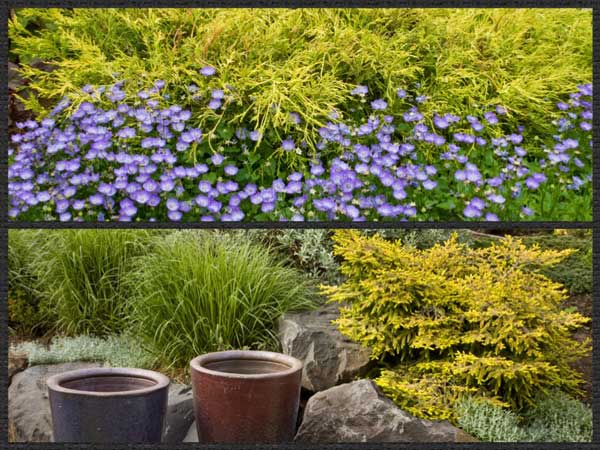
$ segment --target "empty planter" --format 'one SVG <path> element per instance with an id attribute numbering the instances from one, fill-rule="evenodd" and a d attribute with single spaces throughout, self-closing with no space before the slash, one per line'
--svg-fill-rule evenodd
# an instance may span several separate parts
<path id="1" fill-rule="evenodd" d="M 54 442 L 107 443 L 159 443 L 161 440 L 165 414 L 167 406 L 169 379 L 162 374 L 147 370 L 123 368 L 96 368 L 71 371 L 49 377 L 47 381 L 52 417 Z"/>
<path id="2" fill-rule="evenodd" d="M 199 441 L 203 443 L 279 443 L 291 441 L 294 437 L 299 404 L 302 368 L 302 362 L 295 358 L 278 353 L 258 351 L 226 351 L 206 354 L 193 359 L 190 364 L 196 421 Z"/>

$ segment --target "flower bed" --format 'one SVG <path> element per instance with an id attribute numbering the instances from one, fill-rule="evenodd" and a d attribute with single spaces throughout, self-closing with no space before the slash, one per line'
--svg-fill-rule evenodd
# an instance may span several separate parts
<path id="1" fill-rule="evenodd" d="M 166 86 L 160 79 L 150 88 L 139 91 L 136 101 L 127 101 L 122 82 L 112 86 L 84 87 L 88 100 L 71 105 L 68 98 L 63 99 L 46 118 L 18 123 L 19 131 L 11 136 L 9 179 L 9 217 L 22 220 L 101 221 L 208 221 L 349 220 L 353 221 L 406 220 L 582 220 L 591 219 L 592 122 L 592 85 L 583 85 L 566 101 L 557 103 L 556 132 L 552 137 L 526 135 L 523 127 L 512 124 L 501 105 L 482 109 L 480 116 L 437 113 L 427 117 L 418 108 L 427 101 L 416 85 L 410 93 L 399 88 L 393 101 L 369 97 L 368 86 L 357 85 L 347 115 L 333 110 L 314 147 L 272 130 L 263 135 L 246 124 L 235 124 L 235 112 L 240 109 L 234 87 L 215 88 L 201 93 L 195 85 L 187 87 L 194 107 L 185 110 L 160 91 Z M 202 124 L 194 123 L 198 110 L 214 112 L 212 119 Z M 289 111 L 291 129 L 305 126 L 297 112 Z M 208 65 L 199 72 L 206 77 L 214 77 L 216 70 Z"/>

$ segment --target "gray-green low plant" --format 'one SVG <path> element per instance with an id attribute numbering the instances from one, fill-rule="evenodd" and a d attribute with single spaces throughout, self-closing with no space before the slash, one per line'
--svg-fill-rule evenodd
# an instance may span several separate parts
<path id="1" fill-rule="evenodd" d="M 108 366 L 119 367 L 152 368 L 153 364 L 153 357 L 141 348 L 138 343 L 131 335 L 111 335 L 103 338 L 85 335 L 73 337 L 62 336 L 54 338 L 48 347 L 36 342 L 24 342 L 15 346 L 15 351 L 26 353 L 30 365 L 51 364 L 57 364 L 69 362 L 86 361 L 101 362 Z"/>
<path id="2" fill-rule="evenodd" d="M 556 391 L 538 401 L 535 408 L 523 415 L 529 424 L 527 428 L 528 441 L 537 442 L 590 442 L 592 438 L 592 409 L 584 403 L 571 397 L 560 391 Z"/>
<path id="3" fill-rule="evenodd" d="M 166 367 L 184 367 L 193 357 L 205 352 L 235 348 L 259 348 L 276 349 L 278 345 L 275 333 L 275 322 L 285 311 L 311 307 L 313 294 L 302 275 L 279 260 L 265 247 L 254 243 L 240 235 L 213 231 L 178 231 L 158 240 L 152 252 L 137 258 L 135 270 L 131 277 L 136 293 L 130 320 L 143 345 Z"/>
<path id="4" fill-rule="evenodd" d="M 544 395 L 540 395 L 534 407 L 522 413 L 520 418 L 515 412 L 471 397 L 465 397 L 457 404 L 458 425 L 468 433 L 483 441 L 500 442 L 591 442 L 592 436 L 592 412 L 590 407 L 560 391 L 556 390 Z"/>
<path id="5" fill-rule="evenodd" d="M 288 230 L 282 230 L 276 234 L 276 239 L 278 250 L 287 254 L 296 266 L 312 278 L 329 283 L 340 281 L 339 265 L 333 254 L 333 243 L 330 237 L 330 231 L 325 229 L 309 229 L 297 230 L 292 229 Z"/>

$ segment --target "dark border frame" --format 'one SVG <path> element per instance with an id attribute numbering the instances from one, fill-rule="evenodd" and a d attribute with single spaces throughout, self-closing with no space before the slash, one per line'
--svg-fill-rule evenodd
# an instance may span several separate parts
<path id="1" fill-rule="evenodd" d="M 564 228 L 593 230 L 593 289 L 592 300 L 596 305 L 600 300 L 600 155 L 598 146 L 600 142 L 600 94 L 594 97 L 593 140 L 596 144 L 593 166 L 593 221 L 587 222 L 320 222 L 171 223 L 145 222 L 136 223 L 22 222 L 8 221 L 6 198 L 7 194 L 8 136 L 5 124 L 0 132 L 0 374 L 0 449 L 104 449 L 244 448 L 263 449 L 302 449 L 306 448 L 347 449 L 412 449 L 416 450 L 451 449 L 472 449 L 487 448 L 496 450 L 513 449 L 593 449 L 600 443 L 600 328 L 600 307 L 594 307 L 592 313 L 593 325 L 592 329 L 593 345 L 593 439 L 591 443 L 427 443 L 353 444 L 347 443 L 315 445 L 293 444 L 278 445 L 234 446 L 191 444 L 167 445 L 106 445 L 43 443 L 7 443 L 7 361 L 8 339 L 7 314 L 7 272 L 8 230 L 23 228 L 57 229 L 70 228 L 209 228 L 213 229 L 286 228 L 353 228 L 358 229 L 393 228 L 418 229 L 433 228 L 456 229 L 462 228 L 503 230 L 516 229 L 543 229 Z M 459 2 L 448 0 L 294 0 L 288 1 L 282 0 L 104 0 L 2 0 L 0 8 L 0 58 L 3 68 L 0 74 L 0 116 L 7 125 L 8 87 L 7 83 L 8 43 L 7 27 L 9 10 L 16 7 L 215 7 L 412 7 L 495 7 L 532 8 L 536 7 L 589 8 L 593 10 L 593 84 L 596 92 L 600 92 L 600 2 L 596 0 L 555 1 L 549 0 L 464 0 Z"/>

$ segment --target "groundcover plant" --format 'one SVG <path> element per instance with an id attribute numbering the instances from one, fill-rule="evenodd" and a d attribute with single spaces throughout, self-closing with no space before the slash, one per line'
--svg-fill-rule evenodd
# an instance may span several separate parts
<path id="1" fill-rule="evenodd" d="M 592 152 L 591 148 L 592 84 L 581 85 L 566 101 L 557 104 L 556 130 L 550 141 L 537 136 L 526 142 L 522 126 L 510 133 L 503 132 L 503 105 L 483 109 L 481 116 L 461 116 L 441 112 L 427 118 L 418 107 L 428 100 L 398 87 L 393 104 L 380 98 L 370 99 L 368 86 L 359 85 L 350 92 L 356 99 L 349 116 L 332 111 L 313 153 L 305 143 L 286 138 L 274 145 L 258 131 L 244 126 L 234 128 L 222 121 L 234 99 L 235 88 L 215 89 L 201 95 L 193 89 L 199 107 L 215 111 L 216 124 L 209 130 L 191 126 L 192 111 L 169 101 L 170 97 L 160 94 L 166 82 L 158 79 L 151 88 L 139 90 L 137 102 L 126 102 L 122 82 L 111 86 L 84 87 L 90 99 L 69 110 L 70 100 L 65 97 L 45 119 L 16 123 L 17 131 L 11 137 L 9 177 L 10 217 L 34 220 L 163 220 L 180 221 L 343 220 L 364 221 L 391 220 L 481 219 L 489 221 L 525 219 L 587 219 L 590 213 Z M 214 67 L 206 66 L 200 72 L 208 77 L 217 75 Z M 300 125 L 299 114 L 290 110 L 290 121 Z M 297 170 L 291 171 L 290 159 L 299 164 Z"/>

